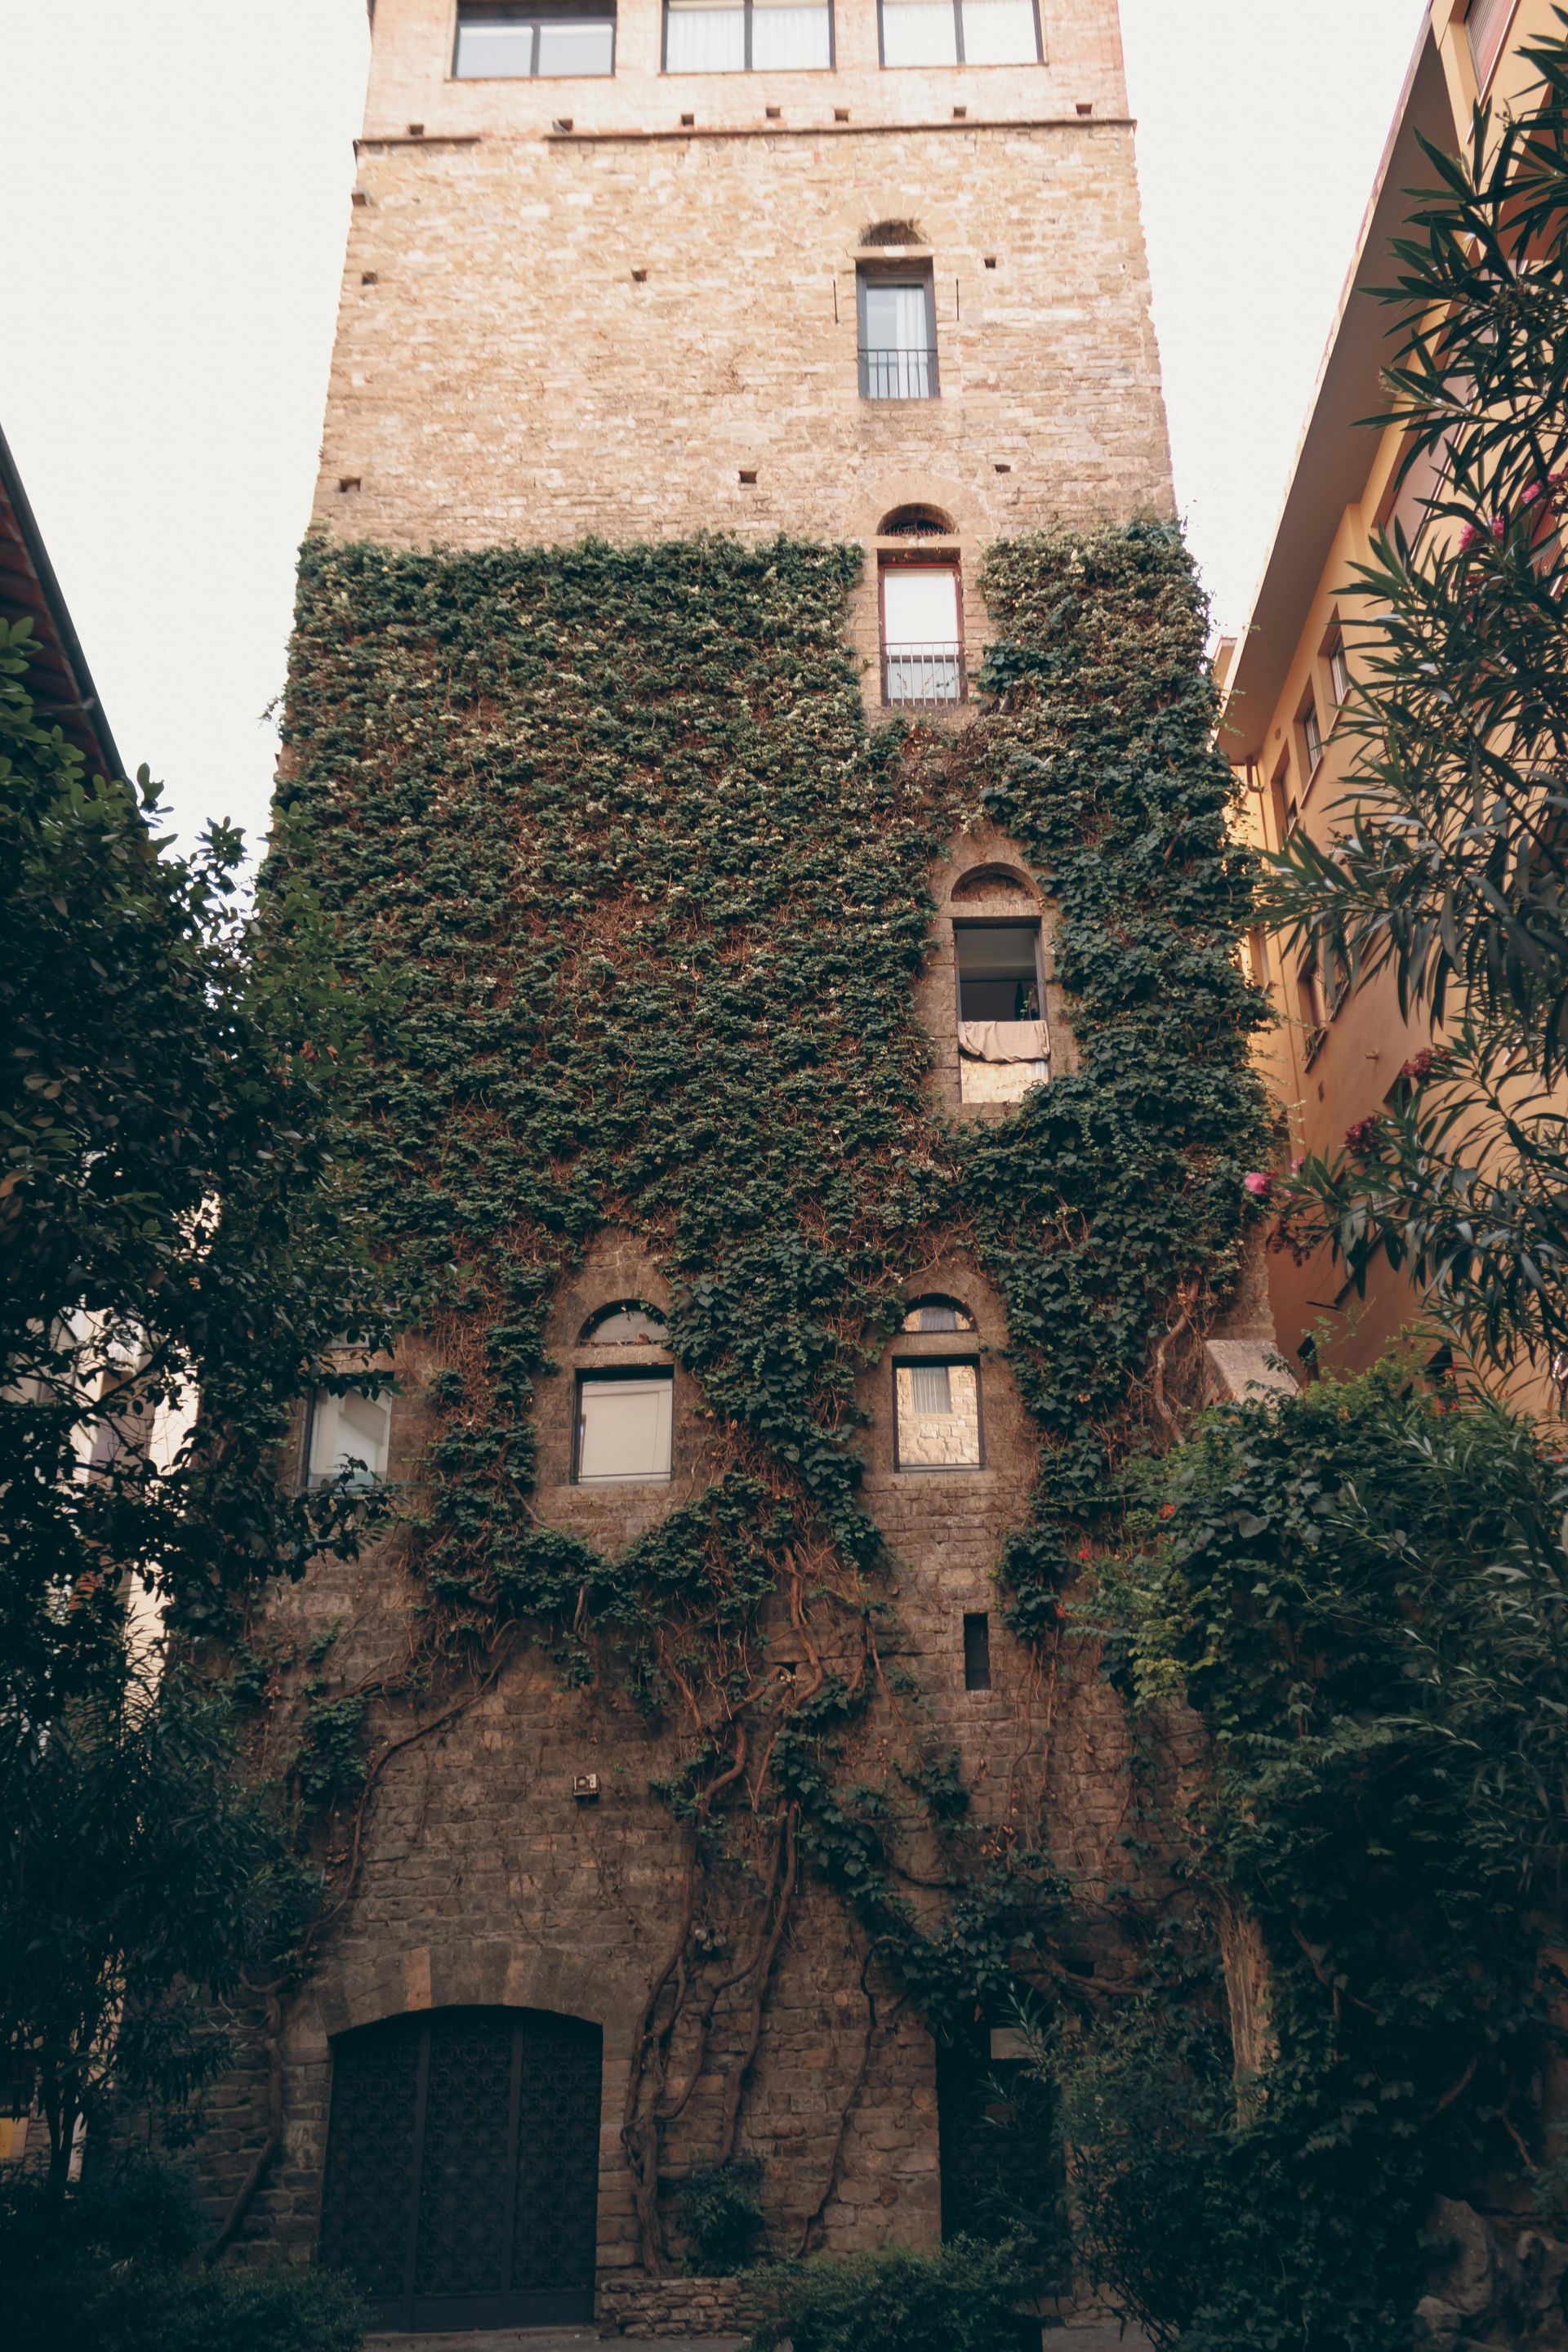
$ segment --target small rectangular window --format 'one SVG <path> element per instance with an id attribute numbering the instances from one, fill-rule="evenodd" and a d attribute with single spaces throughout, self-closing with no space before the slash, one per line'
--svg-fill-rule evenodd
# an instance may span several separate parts
<path id="1" fill-rule="evenodd" d="M 815 0 L 815 5 L 799 5 L 797 0 L 666 0 L 664 69 L 668 74 L 757 70 L 816 70 L 830 68 L 834 62 L 832 11 L 827 0 Z"/>
<path id="2" fill-rule="evenodd" d="M 989 1633 L 989 1617 L 987 1612 L 965 1612 L 963 1622 L 965 1689 L 972 1691 L 988 1690 L 992 1687 Z"/>
<path id="3" fill-rule="evenodd" d="M 972 1359 L 905 1361 L 894 1364 L 896 1466 L 904 1469 L 956 1469 L 980 1466 L 982 1458 L 978 1362 Z"/>
<path id="4" fill-rule="evenodd" d="M 459 79 L 504 79 L 605 77 L 614 73 L 616 0 L 459 0 L 454 75 Z"/>
<path id="5" fill-rule="evenodd" d="M 882 700 L 889 706 L 938 706 L 963 702 L 965 688 L 960 575 L 957 564 L 884 562 L 879 568 L 882 648 Z"/>
<path id="6" fill-rule="evenodd" d="M 307 1481 L 313 1487 L 344 1476 L 351 1491 L 366 1491 L 384 1481 L 387 1473 L 392 1399 L 384 1393 L 373 1398 L 353 1388 L 341 1396 L 319 1391 L 310 1403 L 307 1440 Z"/>
<path id="7" fill-rule="evenodd" d="M 956 922 L 953 930 L 962 1102 L 1013 1102 L 1050 1076 L 1050 1044 L 1041 997 L 1040 931 L 1037 921 L 996 923 Z"/>
<path id="8" fill-rule="evenodd" d="M 932 264 L 927 263 L 895 266 L 861 264 L 857 272 L 859 354 L 859 386 L 862 398 L 879 400 L 932 399 L 939 395 Z"/>
<path id="9" fill-rule="evenodd" d="M 1042 57 L 1036 0 L 879 0 L 881 62 L 884 67 L 1037 64 Z"/>
<path id="10" fill-rule="evenodd" d="M 580 1375 L 574 1475 L 577 1484 L 605 1484 L 668 1480 L 672 1470 L 673 1376 L 668 1371 L 629 1377 L 610 1373 Z"/>

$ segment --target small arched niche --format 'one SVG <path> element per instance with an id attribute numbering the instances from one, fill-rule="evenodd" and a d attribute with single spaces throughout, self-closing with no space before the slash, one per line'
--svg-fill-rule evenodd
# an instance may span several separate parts
<path id="1" fill-rule="evenodd" d="M 952 901 L 954 905 L 1012 899 L 1021 904 L 1037 908 L 1040 895 L 1025 873 L 1017 867 L 994 863 L 981 866 L 963 874 L 951 891 Z"/>
<path id="2" fill-rule="evenodd" d="M 664 1348 L 668 1338 L 663 1315 L 637 1299 L 626 1299 L 605 1305 L 590 1315 L 579 1336 L 580 1343 L 599 1346 L 650 1346 Z"/>

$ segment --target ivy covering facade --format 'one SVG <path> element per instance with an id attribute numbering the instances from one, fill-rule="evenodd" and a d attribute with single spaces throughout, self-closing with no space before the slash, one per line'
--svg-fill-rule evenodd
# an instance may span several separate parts
<path id="1" fill-rule="evenodd" d="M 898 1568 L 858 1496 L 857 1373 L 880 1354 L 933 1247 L 969 1255 L 1005 1305 L 1011 1371 L 1041 1440 L 1034 1503 L 996 1563 L 1010 1623 L 1043 1651 L 1064 1640 L 1062 1598 L 1108 1521 L 1122 1459 L 1170 1434 L 1163 1387 L 1236 1285 L 1247 1202 L 1241 1178 L 1267 1150 L 1267 1120 L 1247 1051 L 1262 1006 L 1237 961 L 1250 876 L 1226 825 L 1230 778 L 1215 749 L 1200 601 L 1176 531 L 1142 524 L 994 546 L 982 580 L 995 637 L 968 727 L 868 723 L 844 623 L 861 551 L 782 539 L 419 553 L 312 539 L 303 555 L 279 818 L 263 892 L 271 959 L 331 959 L 340 1035 L 340 1172 L 405 1320 L 436 1352 L 433 1441 L 410 1502 L 418 1592 L 409 1685 L 477 1688 L 522 1643 L 547 1644 L 569 1682 L 610 1689 L 671 1729 L 679 1760 L 661 1788 L 689 1853 L 684 1906 L 650 1974 L 626 2130 L 647 2260 L 658 2261 L 661 2109 L 677 2015 L 707 2026 L 698 1937 L 715 1904 L 746 1912 L 753 2013 L 730 2082 L 718 2158 L 731 2158 L 778 1939 L 805 1884 L 836 1889 L 864 1953 L 938 2030 L 1004 1993 L 1069 1895 L 1047 1858 L 967 1822 L 968 1795 L 899 1656 Z M 669 1347 L 702 1396 L 711 1480 L 612 1558 L 535 1514 L 533 1402 L 553 1286 L 609 1228 L 637 1235 L 670 1286 Z M 1003 828 L 1050 906 L 1077 1064 L 994 1122 L 954 1122 L 934 1106 L 914 983 L 931 948 L 933 863 L 978 823 Z M 360 1717 L 318 1656 L 314 1722 L 330 1739 Z M 808 1666 L 783 1689 L 768 1664 L 780 1625 Z M 917 1835 L 940 1857 L 913 1881 L 904 1863 Z"/>

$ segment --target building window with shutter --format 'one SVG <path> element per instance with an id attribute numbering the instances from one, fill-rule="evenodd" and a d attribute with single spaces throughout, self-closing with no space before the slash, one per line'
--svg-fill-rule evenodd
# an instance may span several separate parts
<path id="1" fill-rule="evenodd" d="M 607 77 L 615 71 L 616 0 L 459 0 L 454 73 L 456 79 L 507 79 Z"/>
<path id="2" fill-rule="evenodd" d="M 352 1388 L 340 1395 L 322 1390 L 313 1397 L 309 1409 L 306 1439 L 307 1484 L 314 1488 L 341 1479 L 350 1491 L 367 1491 L 383 1483 L 387 1475 L 392 1399 L 387 1393 L 373 1397 Z"/>
<path id="3" fill-rule="evenodd" d="M 1336 625 L 1331 634 L 1326 650 L 1326 656 L 1333 698 L 1337 709 L 1344 707 L 1351 697 L 1351 681 L 1343 632 Z"/>
<path id="4" fill-rule="evenodd" d="M 965 693 L 960 568 L 954 562 L 882 559 L 879 575 L 882 654 L 882 702 L 889 707 L 940 707 L 962 703 Z"/>
<path id="5" fill-rule="evenodd" d="M 575 1482 L 584 1486 L 669 1481 L 672 1474 L 673 1373 L 669 1369 L 639 1369 L 635 1371 L 584 1371 L 578 1377 L 578 1402 L 574 1474 Z"/>
<path id="6" fill-rule="evenodd" d="M 1478 87 L 1484 96 L 1498 63 L 1517 7 L 1517 0 L 1471 0 L 1465 21 Z"/>
<path id="7" fill-rule="evenodd" d="M 1300 713 L 1300 721 L 1305 755 L 1306 776 L 1310 783 L 1321 761 L 1323 751 L 1323 740 L 1314 698 L 1310 695 Z"/>

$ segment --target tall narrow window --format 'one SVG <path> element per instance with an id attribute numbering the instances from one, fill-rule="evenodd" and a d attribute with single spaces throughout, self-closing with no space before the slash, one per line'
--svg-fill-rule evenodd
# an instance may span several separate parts
<path id="1" fill-rule="evenodd" d="M 964 1685 L 968 1691 L 986 1691 L 992 1687 L 989 1630 L 989 1616 L 987 1612 L 966 1612 L 963 1620 Z"/>
<path id="2" fill-rule="evenodd" d="M 934 286 L 931 263 L 897 268 L 860 265 L 858 270 L 860 391 L 862 397 L 878 400 L 935 399 L 939 392 L 935 331 Z"/>
<path id="3" fill-rule="evenodd" d="M 954 927 L 961 1099 L 965 1102 L 1014 1102 L 1049 1076 L 1049 1040 L 1041 1001 L 1040 934 L 1038 921 L 990 923 L 960 921 Z"/>
<path id="4" fill-rule="evenodd" d="M 1036 0 L 880 0 L 881 63 L 884 67 L 1038 63 L 1042 55 Z"/>
<path id="5" fill-rule="evenodd" d="M 832 10 L 826 0 L 666 0 L 664 69 L 667 73 L 701 73 L 753 70 L 811 70 L 830 68 L 834 61 Z"/>
<path id="6" fill-rule="evenodd" d="M 595 1485 L 668 1480 L 672 1471 L 673 1373 L 655 1369 L 647 1373 L 584 1372 L 579 1376 L 575 1475 L 577 1484 Z"/>
<path id="7" fill-rule="evenodd" d="M 459 79 L 496 79 L 602 77 L 613 74 L 616 23 L 615 0 L 459 0 L 454 75 Z"/>
<path id="8" fill-rule="evenodd" d="M 1331 688 L 1336 707 L 1342 707 L 1350 699 L 1351 681 L 1343 633 L 1336 626 L 1331 635 L 1327 649 L 1327 659 Z"/>
<path id="9" fill-rule="evenodd" d="M 1483 95 L 1496 68 L 1518 0 L 1471 0 L 1465 21 L 1478 84 Z"/>
<path id="10" fill-rule="evenodd" d="M 890 706 L 935 706 L 955 704 L 964 699 L 964 675 L 959 568 L 955 563 L 884 562 L 879 569 L 884 703 Z"/>
<path id="11" fill-rule="evenodd" d="M 1300 724 L 1306 757 L 1307 774 L 1310 781 L 1320 764 L 1322 757 L 1322 738 L 1314 698 L 1310 697 L 1301 712 Z"/>

